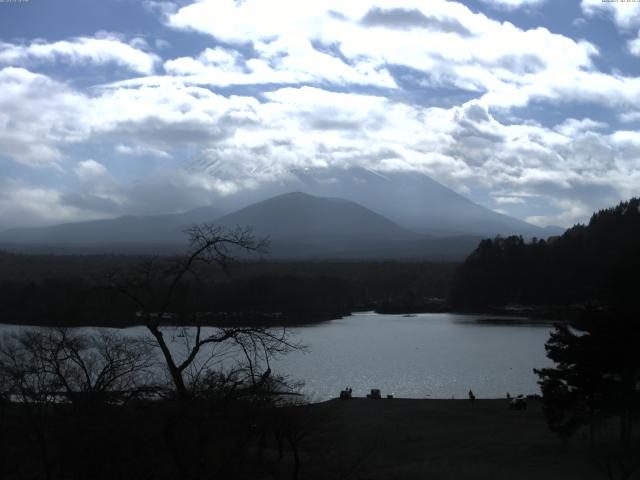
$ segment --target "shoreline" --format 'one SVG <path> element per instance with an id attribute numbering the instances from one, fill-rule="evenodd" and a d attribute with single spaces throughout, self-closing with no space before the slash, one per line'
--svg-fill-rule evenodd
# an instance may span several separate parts
<path id="1" fill-rule="evenodd" d="M 541 316 L 533 314 L 533 310 L 524 311 L 491 308 L 483 310 L 407 311 L 386 311 L 382 312 L 376 309 L 358 310 L 346 312 L 294 314 L 255 312 L 222 312 L 218 314 L 206 315 L 205 320 L 197 324 L 193 323 L 185 324 L 171 323 L 171 319 L 164 320 L 163 326 L 171 328 L 200 326 L 225 328 L 238 327 L 290 328 L 312 326 L 359 314 L 368 313 L 404 317 L 413 317 L 426 314 L 445 314 L 478 317 L 470 321 L 479 323 L 501 325 L 552 325 L 556 323 L 567 323 L 575 320 L 575 315 L 571 318 L 551 318 L 547 315 Z M 113 322 L 84 322 L 63 324 L 55 322 L 27 322 L 16 320 L 0 319 L 0 325 L 58 328 L 105 328 L 122 329 L 146 326 L 143 322 L 137 320 Z"/>

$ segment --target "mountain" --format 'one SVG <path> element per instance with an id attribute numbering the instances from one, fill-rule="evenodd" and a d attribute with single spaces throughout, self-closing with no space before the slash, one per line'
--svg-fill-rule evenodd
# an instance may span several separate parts
<path id="1" fill-rule="evenodd" d="M 412 259 L 421 258 L 448 260 L 464 258 L 477 244 L 480 237 L 461 236 L 444 240 L 414 233 L 379 214 L 357 203 L 345 199 L 314 196 L 299 192 L 281 195 L 256 203 L 220 218 L 214 223 L 229 228 L 236 226 L 251 225 L 257 237 L 268 236 L 271 241 L 268 256 L 274 258 Z"/>
<path id="2" fill-rule="evenodd" d="M 193 224 L 213 221 L 222 215 L 222 211 L 212 207 L 201 207 L 184 213 L 142 216 L 123 216 L 113 219 L 98 220 L 63 224 L 45 227 L 12 229 L 0 232 L 0 245 L 9 245 L 25 247 L 31 250 L 41 248 L 46 251 L 53 247 L 64 250 L 78 248 L 83 252 L 128 251 L 142 252 L 150 246 L 158 247 L 177 246 L 184 246 L 186 239 L 184 230 Z"/>
<path id="3" fill-rule="evenodd" d="M 564 229 L 557 227 L 541 228 L 518 219 L 494 211 L 477 204 L 439 183 L 428 176 L 417 172 L 382 172 L 361 167 L 342 167 L 292 169 L 285 179 L 263 183 L 261 187 L 220 198 L 220 204 L 230 211 L 291 191 L 301 191 L 315 196 L 341 198 L 358 203 L 386 217 L 399 225 L 416 232 L 437 236 L 464 235 L 491 237 L 498 235 L 519 235 L 542 238 L 563 233 Z M 219 159 L 210 159 L 204 154 L 193 159 L 185 168 L 192 173 L 211 176 L 217 179 L 230 180 L 241 174 L 233 163 Z M 253 176 L 272 176 L 258 165 L 250 170 Z"/>
<path id="4" fill-rule="evenodd" d="M 304 191 L 320 195 L 337 196 L 361 203 L 401 225 L 414 231 L 440 236 L 461 235 L 473 235 L 488 236 L 517 234 L 540 237 L 562 233 L 562 229 L 550 228 L 551 232 L 518 219 L 494 211 L 481 206 L 437 182 L 426 175 L 414 172 L 378 172 L 359 167 L 322 172 L 310 170 L 295 172 L 297 179 L 305 185 Z"/>
<path id="5" fill-rule="evenodd" d="M 434 260 L 461 260 L 475 248 L 481 237 L 470 235 L 460 235 L 443 238 L 416 233 L 355 202 L 339 198 L 315 196 L 299 192 L 294 192 L 276 196 L 253 204 L 221 217 L 218 210 L 206 207 L 180 214 L 145 216 L 127 216 L 114 219 L 64 224 L 49 227 L 16 229 L 0 232 L 0 248 L 23 251 L 50 253 L 173 253 L 184 251 L 186 237 L 182 230 L 194 223 L 208 222 L 227 228 L 250 226 L 258 237 L 269 236 L 270 244 L 266 257 L 273 259 L 300 259 L 407 260 L 425 259 Z"/>
<path id="6" fill-rule="evenodd" d="M 347 238 L 371 238 L 377 240 L 390 237 L 414 237 L 412 233 L 384 217 L 354 202 L 338 198 L 330 198 L 318 197 L 299 192 L 293 192 L 274 197 L 239 210 L 218 219 L 215 223 L 227 226 L 242 225 L 251 225 L 257 233 L 277 238 L 292 238 L 314 240 L 320 238 L 342 237 Z"/>

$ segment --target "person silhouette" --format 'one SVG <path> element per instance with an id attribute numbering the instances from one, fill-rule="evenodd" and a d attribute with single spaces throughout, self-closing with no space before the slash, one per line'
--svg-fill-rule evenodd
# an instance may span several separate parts
<path id="1" fill-rule="evenodd" d="M 469 399 L 472 404 L 474 403 L 476 398 L 472 390 L 469 390 L 468 397 L 469 395 Z"/>

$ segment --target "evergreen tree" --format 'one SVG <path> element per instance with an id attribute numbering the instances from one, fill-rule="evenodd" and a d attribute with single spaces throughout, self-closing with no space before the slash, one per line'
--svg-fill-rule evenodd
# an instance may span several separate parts
<path id="1" fill-rule="evenodd" d="M 640 325 L 637 311 L 619 307 L 610 309 L 589 309 L 582 320 L 574 326 L 556 325 L 546 345 L 547 356 L 556 363 L 555 367 L 536 370 L 543 395 L 543 408 L 551 430 L 567 438 L 586 426 L 589 430 L 592 448 L 596 442 L 613 444 L 621 455 L 621 477 L 626 479 L 637 466 L 637 462 L 626 461 L 638 457 L 634 444 L 632 429 L 634 417 L 640 409 L 640 348 Z M 605 435 L 617 422 L 617 435 L 612 439 Z"/>

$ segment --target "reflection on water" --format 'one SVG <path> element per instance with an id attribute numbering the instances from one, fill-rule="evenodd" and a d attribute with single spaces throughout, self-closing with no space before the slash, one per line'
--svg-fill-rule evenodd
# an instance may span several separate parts
<path id="1" fill-rule="evenodd" d="M 386 315 L 371 313 L 357 313 L 351 316 L 327 322 L 297 328 L 293 330 L 294 339 L 307 346 L 306 352 L 294 352 L 275 361 L 271 365 L 274 372 L 287 375 L 290 379 L 305 381 L 303 391 L 310 400 L 318 401 L 336 397 L 343 388 L 351 385 L 354 396 L 363 396 L 373 388 L 379 388 L 383 395 L 393 394 L 397 397 L 428 398 L 465 398 L 470 388 L 480 398 L 504 397 L 508 391 L 510 395 L 540 393 L 532 369 L 550 365 L 550 361 L 545 357 L 544 344 L 549 337 L 550 324 L 534 324 L 523 319 L 511 319 L 484 317 L 450 314 Z M 146 330 L 142 326 L 122 330 L 126 335 L 146 335 Z M 176 335 L 174 350 L 177 354 L 184 339 Z M 22 327 L 3 325 L 0 330 L 5 332 Z"/>
<path id="2" fill-rule="evenodd" d="M 338 320 L 296 329 L 296 337 L 310 348 L 308 352 L 291 354 L 276 363 L 276 371 L 305 380 L 304 392 L 315 400 L 337 397 L 341 388 L 352 386 L 354 396 L 363 396 L 372 388 L 380 388 L 383 395 L 391 393 L 398 397 L 433 398 L 465 398 L 470 388 L 479 397 L 504 397 L 506 393 L 519 394 L 540 393 L 532 369 L 551 364 L 545 355 L 544 345 L 549 335 L 550 325 L 533 324 L 524 321 L 510 322 L 477 322 L 478 316 L 447 314 L 421 314 L 410 317 L 399 315 L 383 315 L 372 313 L 359 313 Z"/>

